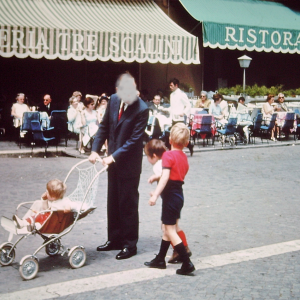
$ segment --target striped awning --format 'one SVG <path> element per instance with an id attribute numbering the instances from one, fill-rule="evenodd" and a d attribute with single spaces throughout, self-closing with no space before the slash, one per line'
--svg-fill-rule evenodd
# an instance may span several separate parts
<path id="1" fill-rule="evenodd" d="M 288 7 L 281 3 L 271 1 L 251 0 L 179 0 L 185 8 L 194 18 L 202 23 L 203 33 L 203 46 L 213 48 L 246 50 L 250 51 L 284 53 L 296 53 L 300 54 L 300 13 L 292 10 Z"/>
<path id="2" fill-rule="evenodd" d="M 38 59 L 44 57 L 48 59 L 79 60 L 85 59 L 91 61 L 97 60 L 106 61 L 111 60 L 117 62 L 121 61 L 130 62 L 170 63 L 199 64 L 199 54 L 198 39 L 184 30 L 175 23 L 151 0 L 33 0 L 0 0 L 0 56 L 7 57 L 15 56 L 19 58 L 31 57 Z"/>

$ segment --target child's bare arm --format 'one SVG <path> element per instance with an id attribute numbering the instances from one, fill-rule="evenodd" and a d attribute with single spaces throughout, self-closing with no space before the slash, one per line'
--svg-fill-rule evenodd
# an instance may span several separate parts
<path id="1" fill-rule="evenodd" d="M 151 176 L 150 176 L 148 180 L 148 183 L 152 183 L 151 184 L 156 181 L 159 181 L 161 177 L 160 175 L 155 175 L 155 174 Z"/>
<path id="2" fill-rule="evenodd" d="M 158 198 L 165 187 L 169 179 L 170 175 L 170 169 L 163 169 L 161 177 L 155 190 L 152 194 L 151 192 L 151 196 L 149 200 L 149 205 L 151 206 L 155 205 Z"/>
<path id="3" fill-rule="evenodd" d="M 48 203 L 47 192 L 43 193 L 41 196 L 42 201 L 43 199 L 42 203 L 42 205 L 41 209 L 43 210 L 47 210 L 48 208 Z"/>

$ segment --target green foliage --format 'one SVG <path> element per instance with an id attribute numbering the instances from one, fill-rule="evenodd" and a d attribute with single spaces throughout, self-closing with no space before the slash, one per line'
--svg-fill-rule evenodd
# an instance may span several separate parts
<path id="1" fill-rule="evenodd" d="M 245 93 L 251 97 L 261 96 L 265 96 L 269 94 L 274 94 L 275 96 L 279 94 L 277 93 L 282 93 L 286 96 L 287 96 L 291 97 L 296 95 L 300 95 L 300 88 L 288 90 L 284 90 L 282 85 L 273 86 L 269 87 L 269 88 L 263 85 L 264 86 L 259 86 L 256 84 L 252 85 L 254 86 L 246 86 L 245 89 Z M 238 95 L 243 93 L 243 89 L 241 85 L 235 85 L 237 86 L 226 88 L 220 88 L 218 92 L 224 95 Z"/>
<path id="2" fill-rule="evenodd" d="M 189 92 L 191 88 L 193 90 L 194 90 L 192 86 L 190 84 L 186 83 L 180 83 L 179 86 L 179 88 L 185 92 Z"/>

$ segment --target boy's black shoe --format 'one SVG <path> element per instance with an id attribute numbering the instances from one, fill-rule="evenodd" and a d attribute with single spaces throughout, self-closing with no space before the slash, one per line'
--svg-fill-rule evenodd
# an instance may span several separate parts
<path id="1" fill-rule="evenodd" d="M 181 267 L 181 268 L 176 270 L 176 274 L 181 275 L 187 275 L 193 272 L 194 270 L 195 272 L 195 268 L 192 262 L 191 261 L 187 264 L 183 263 Z"/>
<path id="2" fill-rule="evenodd" d="M 180 256 L 176 250 L 174 248 L 173 253 L 170 259 L 169 259 L 168 263 L 174 264 L 181 263 L 183 262 Z M 193 256 L 192 255 L 192 253 L 188 246 L 185 246 L 187 252 L 189 257 Z"/>
<path id="3" fill-rule="evenodd" d="M 145 262 L 144 265 L 151 268 L 166 269 L 166 263 L 164 259 L 162 259 L 157 255 L 154 259 L 149 262 Z"/>

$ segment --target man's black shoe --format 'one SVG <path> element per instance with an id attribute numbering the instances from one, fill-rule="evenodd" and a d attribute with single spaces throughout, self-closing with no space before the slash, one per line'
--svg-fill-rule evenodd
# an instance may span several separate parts
<path id="1" fill-rule="evenodd" d="M 181 267 L 181 268 L 176 270 L 176 274 L 181 275 L 188 275 L 194 271 L 195 271 L 195 268 L 192 262 L 190 262 L 187 264 L 183 263 Z"/>
<path id="2" fill-rule="evenodd" d="M 164 259 L 163 260 L 157 256 L 154 259 L 149 262 L 145 262 L 144 265 L 151 268 L 166 269 L 166 263 Z"/>
<path id="3" fill-rule="evenodd" d="M 117 250 L 121 250 L 122 248 L 123 247 L 113 242 L 109 241 L 108 241 L 103 245 L 101 245 L 97 247 L 97 251 L 106 251 Z"/>
<path id="4" fill-rule="evenodd" d="M 116 259 L 118 260 L 127 259 L 137 254 L 137 250 L 135 247 L 135 249 L 130 251 L 128 248 L 124 248 L 122 251 L 117 254 Z"/>

